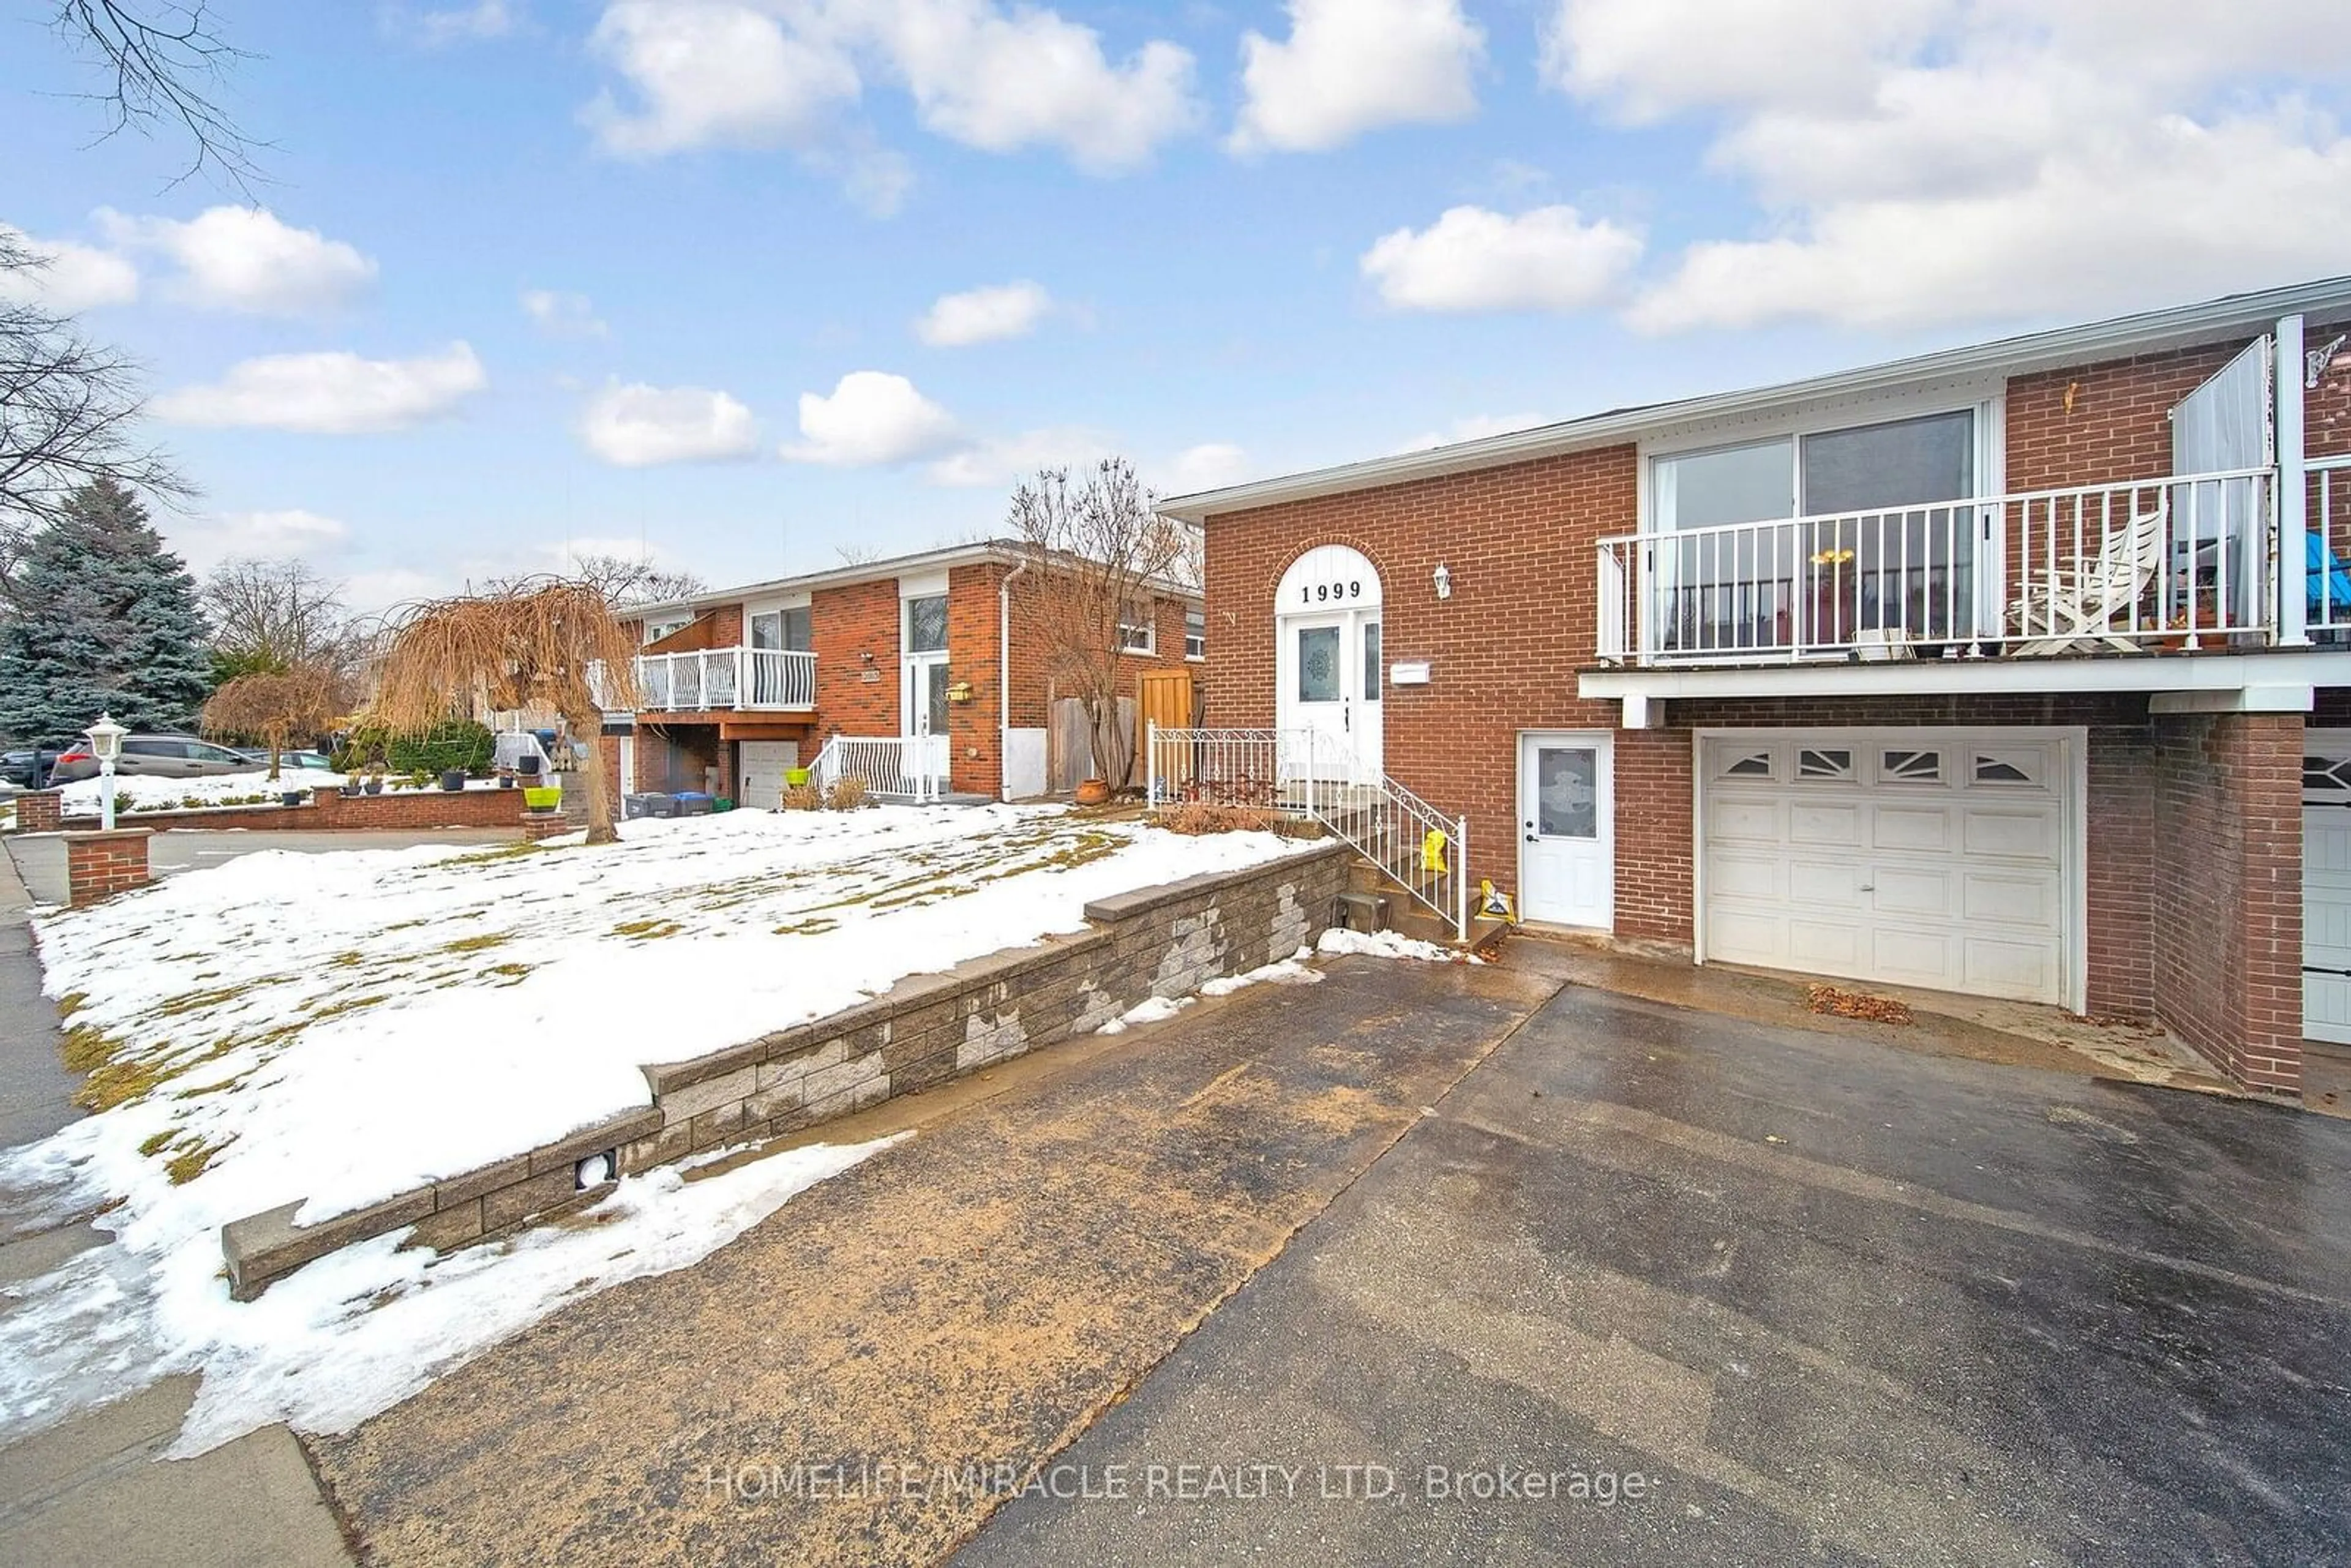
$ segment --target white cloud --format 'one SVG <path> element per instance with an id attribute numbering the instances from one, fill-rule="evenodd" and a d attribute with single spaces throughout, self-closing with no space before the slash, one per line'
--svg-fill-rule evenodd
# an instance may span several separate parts
<path id="1" fill-rule="evenodd" d="M 1244 104 L 1229 144 L 1237 151 L 1317 151 L 1333 148 L 1372 129 L 1390 124 L 1452 121 L 1468 118 L 1478 108 L 1472 75 L 1483 53 L 1483 32 L 1464 16 L 1458 0 L 1289 0 L 1291 38 L 1281 43 L 1251 30 L 1242 39 Z"/>
<path id="2" fill-rule="evenodd" d="M 475 4 L 456 7 L 419 9 L 398 4 L 385 5 L 381 13 L 386 28 L 411 37 L 428 48 L 507 37 L 523 29 L 526 19 L 520 0 L 475 0 Z"/>
<path id="3" fill-rule="evenodd" d="M 1032 331 L 1053 304 L 1048 291 L 1038 283 L 1023 280 L 941 296 L 914 325 L 914 332 L 923 342 L 935 347 L 966 347 L 1019 337 Z"/>
<path id="4" fill-rule="evenodd" d="M 141 280 L 134 264 L 120 255 L 72 242 L 39 239 L 7 225 L 0 225 L 0 233 L 44 265 L 32 269 L 0 273 L 0 300 L 39 303 L 60 314 L 70 315 L 99 307 L 129 303 L 138 297 Z"/>
<path id="5" fill-rule="evenodd" d="M 520 295 L 522 308 L 543 335 L 558 338 L 601 338 L 608 335 L 607 324 L 595 314 L 591 302 L 586 294 L 530 288 Z"/>
<path id="6" fill-rule="evenodd" d="M 611 386 L 590 402 L 582 420 L 581 437 L 590 451 L 608 464 L 630 467 L 746 458 L 755 455 L 758 446 L 758 426 L 749 408 L 725 392 L 694 387 L 662 388 L 638 383 Z"/>
<path id="7" fill-rule="evenodd" d="M 233 366 L 218 384 L 182 388 L 155 398 L 153 411 L 165 421 L 187 425 L 262 427 L 305 433 L 362 434 L 397 430 L 451 413 L 465 398 L 487 385 L 486 371 L 468 344 L 457 340 L 440 352 L 406 360 L 367 360 L 347 350 L 289 354 L 250 359 Z"/>
<path id="8" fill-rule="evenodd" d="M 2337 0 L 2245 0 L 2231 6 L 2148 5 L 2135 0 L 1778 0 L 1729 8 L 1697 0 L 1562 0 L 1547 38 L 1546 72 L 1564 90 L 1633 119 L 1702 114 L 1718 126 L 1708 162 L 1750 185 L 1765 214 L 1756 234 L 1699 239 L 1635 299 L 1628 319 L 1645 330 L 1741 326 L 1796 318 L 1879 327 L 2122 310 L 2342 270 L 2341 192 L 2351 179 L 2351 139 L 2313 103 L 2329 101 L 2351 59 Z"/>
<path id="9" fill-rule="evenodd" d="M 1588 223 L 1570 205 L 1550 205 L 1512 216 L 1472 204 L 1450 208 L 1426 230 L 1399 229 L 1377 240 L 1360 260 L 1362 273 L 1374 282 L 1384 303 L 1398 308 L 1435 311 L 1562 310 L 1589 306 L 1610 295 L 1642 253 L 1640 235 L 1606 218 Z"/>
<path id="10" fill-rule="evenodd" d="M 1101 432 L 1075 426 L 1044 428 L 974 443 L 931 464 L 926 473 L 931 483 L 946 486 L 972 488 L 1008 486 L 1045 467 L 1081 467 L 1111 455 L 1115 447 L 1110 438 Z"/>
<path id="11" fill-rule="evenodd" d="M 705 146 L 789 147 L 841 173 L 861 203 L 889 207 L 905 183 L 903 162 L 863 145 L 838 122 L 872 75 L 904 84 L 927 130 L 995 153 L 1052 146 L 1089 171 L 1115 173 L 1145 161 L 1160 143 L 1197 122 L 1189 51 L 1155 40 L 1113 64 L 1094 31 L 1036 5 L 1000 6 L 990 0 L 610 0 L 590 37 L 590 49 L 627 81 L 633 108 L 603 95 L 585 113 L 607 152 L 649 157 Z"/>
<path id="12" fill-rule="evenodd" d="M 299 315 L 339 308 L 373 285 L 378 265 L 347 243 L 327 239 L 317 230 L 293 228 L 266 210 L 221 204 L 184 222 L 155 217 L 133 217 L 103 209 L 97 215 L 101 227 L 118 246 L 158 251 L 171 258 L 181 270 L 170 287 L 176 296 L 201 306 L 259 314 Z"/>
<path id="13" fill-rule="evenodd" d="M 1059 148 L 1081 169 L 1107 175 L 1145 162 L 1159 144 L 1196 125 L 1200 111 L 1192 96 L 1193 56 L 1164 39 L 1150 41 L 1116 65 L 1104 54 L 1099 34 L 1049 9 L 1022 5 L 1008 10 L 987 0 L 835 0 L 834 10 L 852 35 L 871 44 L 911 92 L 925 127 L 964 144 L 999 154 L 1040 145 Z"/>
<path id="14" fill-rule="evenodd" d="M 865 370 L 842 376 L 831 394 L 802 393 L 799 401 L 799 421 L 803 441 L 782 447 L 783 456 L 795 461 L 841 466 L 886 466 L 939 455 L 961 444 L 958 424 L 946 410 L 921 394 L 906 377 Z"/>
<path id="15" fill-rule="evenodd" d="M 1418 451 L 1532 429 L 1550 422 L 1543 416 L 1531 413 L 1503 415 L 1474 414 L 1458 417 L 1442 429 L 1426 432 L 1400 444 L 1395 450 L 1400 453 Z"/>
<path id="16" fill-rule="evenodd" d="M 1196 444 L 1179 453 L 1168 465 L 1164 488 L 1166 494 L 1177 495 L 1212 489 L 1237 483 L 1248 475 L 1250 465 L 1247 454 L 1239 444 L 1214 442 Z"/>
<path id="17" fill-rule="evenodd" d="M 624 156 L 653 156 L 705 145 L 763 146 L 811 144 L 835 109 L 856 99 L 861 84 L 854 66 L 838 44 L 816 29 L 795 26 L 755 5 L 725 0 L 617 0 L 606 7 L 589 40 L 590 50 L 628 79 L 639 102 L 634 110 L 623 110 L 607 94 L 590 105 L 585 115 L 605 150 Z"/>
<path id="18" fill-rule="evenodd" d="M 226 559 L 243 558 L 308 558 L 331 554 L 346 547 L 350 530 L 343 521 L 301 508 L 218 513 L 168 528 L 172 547 L 198 576 Z"/>

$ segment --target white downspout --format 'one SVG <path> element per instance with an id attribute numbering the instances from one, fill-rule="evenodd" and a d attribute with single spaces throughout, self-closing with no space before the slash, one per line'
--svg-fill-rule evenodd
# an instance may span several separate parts
<path id="1" fill-rule="evenodd" d="M 1028 570 L 1029 563 L 1023 559 L 999 580 L 999 654 L 998 667 L 999 696 L 999 800 L 1008 801 L 1012 799 L 1009 787 L 1009 707 L 1011 677 L 1009 666 L 1010 627 L 1009 619 L 1011 582 Z"/>

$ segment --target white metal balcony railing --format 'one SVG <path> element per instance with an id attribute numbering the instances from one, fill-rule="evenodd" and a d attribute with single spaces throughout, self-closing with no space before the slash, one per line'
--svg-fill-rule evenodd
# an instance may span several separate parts
<path id="1" fill-rule="evenodd" d="M 1147 804 L 1154 812 L 1191 802 L 1250 807 L 1317 821 L 1380 867 L 1419 903 L 1453 925 L 1457 940 L 1467 941 L 1470 885 L 1467 817 L 1448 817 L 1379 769 L 1366 767 L 1338 737 L 1310 728 L 1281 730 L 1165 728 L 1149 724 L 1144 745 Z"/>
<path id="2" fill-rule="evenodd" d="M 647 711 L 812 710 L 816 705 L 816 655 L 810 652 L 734 647 L 719 649 L 641 655 L 635 662 L 641 709 Z"/>
<path id="3" fill-rule="evenodd" d="M 2314 638 L 2323 633 L 2329 642 L 2339 642 L 2351 632 L 2351 454 L 2307 460 L 2306 624 Z"/>
<path id="4" fill-rule="evenodd" d="M 1648 664 L 1763 662 L 1853 654 L 1883 657 L 2226 645 L 2239 635 L 2276 628 L 2274 472 L 2253 469 L 1605 538 L 1598 543 L 1598 655 L 1605 662 Z M 2351 624 L 2350 578 L 2332 584 L 2326 624 Z M 2336 497 L 2327 470 L 2314 475 L 2314 536 Z M 2351 474 L 2335 485 L 2351 530 Z M 2312 624 L 2320 624 L 2321 600 L 2313 595 Z"/>

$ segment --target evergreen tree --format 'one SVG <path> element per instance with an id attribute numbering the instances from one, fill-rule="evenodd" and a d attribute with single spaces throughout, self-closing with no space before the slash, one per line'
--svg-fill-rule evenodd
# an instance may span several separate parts
<path id="1" fill-rule="evenodd" d="M 110 479 L 99 477 L 68 499 L 59 517 L 33 539 L 14 585 L 14 603 L 0 628 L 0 733 L 26 743 L 62 744 L 78 737 L 102 711 L 133 729 L 189 731 L 213 684 L 207 631 L 198 607 L 196 587 L 179 558 L 168 553 L 132 493 Z"/>

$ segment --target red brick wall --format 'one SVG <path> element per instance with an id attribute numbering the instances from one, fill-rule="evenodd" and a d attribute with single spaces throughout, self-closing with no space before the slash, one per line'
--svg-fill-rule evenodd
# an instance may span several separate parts
<path id="1" fill-rule="evenodd" d="M 144 829 L 120 829 L 107 832 L 76 833 L 67 839 L 68 905 L 79 908 L 150 882 L 149 831 Z"/>
<path id="2" fill-rule="evenodd" d="M 1593 658 L 1594 541 L 1631 528 L 1635 507 L 1635 453 L 1623 446 L 1211 518 L 1207 528 L 1207 725 L 1218 727 L 1267 727 L 1276 722 L 1273 594 L 1283 570 L 1311 546 L 1352 544 L 1382 573 L 1384 658 L 1431 663 L 1431 684 L 1384 692 L 1384 760 L 1388 772 L 1445 812 L 1469 816 L 1472 874 L 1515 884 L 1516 794 L 1514 731 L 1530 728 L 1612 729 L 1619 720 L 1617 705 L 1577 698 L 1575 672 Z M 1619 746 L 1619 844 L 1648 831 L 1688 837 L 1688 810 L 1638 787 L 1638 746 Z M 1437 600 L 1431 576 L 1441 561 L 1453 577 L 1452 597 Z M 1640 908 L 1645 890 L 1620 878 L 1619 897 Z"/>
<path id="3" fill-rule="evenodd" d="M 817 655 L 819 728 L 821 736 L 836 732 L 861 737 L 884 737 L 901 734 L 899 713 L 901 615 L 898 583 L 893 579 L 819 591 L 811 596 L 811 642 Z"/>
<path id="4" fill-rule="evenodd" d="M 1006 568 L 991 563 L 954 569 L 950 573 L 948 615 L 949 680 L 971 686 L 970 701 L 948 703 L 951 789 L 996 796 L 1001 784 L 1000 675 L 998 669 L 1000 635 L 998 583 Z"/>
<path id="5" fill-rule="evenodd" d="M 2151 837 L 2164 848 L 2153 860 L 2153 894 L 2162 916 L 2155 923 L 2155 1010 L 2182 1038 L 2212 1056 L 2241 1082 L 2291 1093 L 2300 1091 L 2302 1035 L 2301 717 L 2294 715 L 2166 716 L 2154 723 L 2157 809 Z"/>

